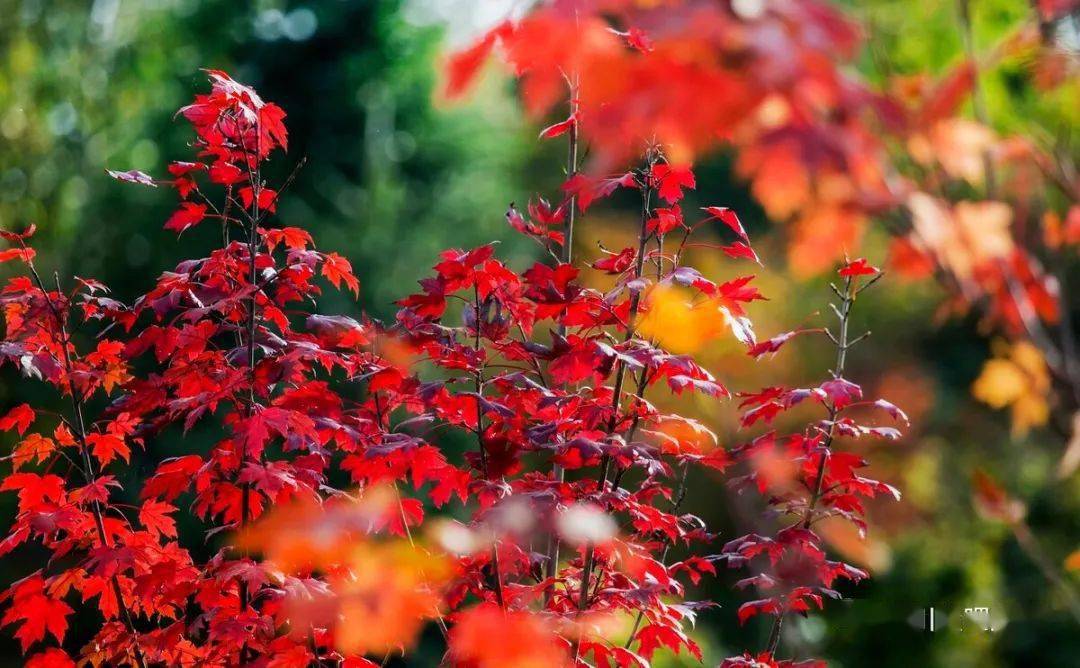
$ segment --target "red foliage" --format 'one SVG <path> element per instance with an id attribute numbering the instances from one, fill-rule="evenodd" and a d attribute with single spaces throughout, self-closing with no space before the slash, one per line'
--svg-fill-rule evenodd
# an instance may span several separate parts
<path id="1" fill-rule="evenodd" d="M 799 333 L 823 333 L 837 346 L 837 360 L 831 377 L 814 388 L 769 387 L 759 392 L 742 394 L 743 424 L 771 423 L 781 414 L 808 399 L 823 406 L 826 416 L 807 425 L 803 432 L 783 435 L 770 431 L 730 450 L 731 456 L 746 467 L 746 473 L 730 482 L 737 490 L 755 489 L 778 515 L 795 519 L 773 536 L 750 534 L 726 542 L 720 557 L 732 568 L 749 568 L 754 574 L 737 582 L 737 588 L 755 587 L 765 597 L 742 604 L 737 613 L 740 624 L 759 614 L 773 616 L 773 628 L 765 655 L 754 658 L 749 655 L 727 659 L 723 665 L 803 665 L 773 661 L 783 620 L 789 613 L 807 614 L 813 607 L 822 608 L 825 598 L 841 598 L 834 584 L 839 580 L 857 582 L 869 576 L 865 571 L 843 562 L 828 560 L 822 538 L 814 529 L 821 521 L 836 517 L 854 524 L 860 537 L 865 536 L 864 500 L 882 495 L 900 499 L 896 488 L 858 473 L 868 462 L 855 454 L 835 450 L 839 439 L 870 437 L 896 439 L 900 433 L 891 426 L 866 426 L 851 415 L 884 413 L 894 421 L 906 424 L 908 416 L 887 400 L 865 401 L 861 387 L 843 377 L 847 352 L 861 337 L 849 337 L 850 316 L 857 297 L 882 275 L 861 258 L 846 264 L 838 271 L 844 282 L 832 288 L 840 301 L 832 307 L 838 321 L 835 329 L 798 330 L 783 334 L 750 348 L 753 357 L 776 350 Z"/>
<path id="2" fill-rule="evenodd" d="M 643 325 L 673 289 L 693 292 L 695 313 L 710 313 L 755 355 L 775 351 L 783 341 L 756 346 L 744 305 L 762 298 L 747 274 L 717 283 L 681 262 L 688 238 L 715 219 L 739 236 L 737 255 L 756 259 L 736 215 L 723 207 L 708 207 L 704 220 L 688 223 L 678 203 L 697 182 L 689 166 L 670 164 L 658 147 L 647 150 L 642 165 L 609 178 L 570 173 L 557 206 L 540 199 L 523 215 L 511 206 L 507 221 L 558 259 L 516 271 L 495 257 L 493 245 L 445 251 L 417 293 L 402 298 L 394 324 L 309 311 L 326 283 L 359 291 L 347 258 L 318 250 L 306 230 L 270 227 L 280 190 L 267 187 L 261 169 L 288 146 L 283 111 L 219 71 L 210 71 L 212 90 L 178 112 L 194 126 L 198 162 L 173 162 L 170 181 L 113 171 L 114 178 L 139 185 L 173 184 L 181 204 L 164 226 L 179 233 L 212 220 L 221 228 L 220 244 L 166 272 L 130 306 L 116 302 L 97 281 L 78 279 L 68 291 L 40 280 L 24 235 L 2 233 L 29 272 L 11 279 L 2 295 L 6 328 L 0 359 L 54 387 L 71 405 L 61 417 L 20 405 L 0 421 L 23 440 L 0 490 L 17 492 L 19 508 L 0 555 L 34 539 L 55 558 L 7 591 L 5 616 L 26 652 L 50 638 L 62 644 L 75 598 L 97 607 L 105 619 L 89 644 L 71 657 L 97 665 L 226 665 L 305 666 L 316 660 L 359 665 L 411 644 L 423 623 L 435 619 L 448 641 L 448 660 L 458 665 L 647 665 L 659 648 L 702 657 L 686 627 L 709 602 L 685 601 L 686 585 L 715 573 L 715 558 L 666 559 L 671 546 L 692 546 L 713 539 L 699 518 L 681 511 L 689 466 L 723 471 L 729 460 L 709 431 L 693 420 L 660 409 L 645 396 L 663 391 L 724 399 L 728 389 L 690 356 L 666 351 Z M 834 437 L 887 434 L 849 419 L 845 411 L 865 404 L 902 415 L 892 404 L 863 402 L 861 390 L 838 374 L 815 389 L 771 389 L 745 398 L 747 424 L 772 417 L 807 397 L 826 406 L 830 418 L 786 439 L 768 435 L 730 452 L 740 462 L 764 448 L 781 447 L 813 497 L 781 493 L 770 502 L 803 520 L 771 537 L 752 535 L 728 543 L 721 558 L 734 567 L 765 555 L 774 570 L 743 581 L 769 590 L 769 597 L 744 606 L 739 614 L 800 612 L 834 594 L 833 580 L 866 577 L 859 569 L 827 559 L 811 527 L 818 518 L 837 513 L 862 525 L 860 498 L 893 489 L 853 473 L 863 462 L 830 450 Z M 616 285 L 604 293 L 584 281 L 585 266 L 564 247 L 576 214 L 620 187 L 636 190 L 641 200 L 637 245 L 593 264 Z M 117 503 L 119 469 L 166 431 L 196 428 L 215 439 L 209 450 L 161 460 L 138 491 L 139 506 Z M 177 540 L 181 507 L 203 523 L 208 537 L 238 529 L 238 544 L 198 560 Z M 466 524 L 442 525 L 438 548 L 414 537 L 419 527 L 436 527 L 409 488 L 439 506 L 461 502 L 469 512 Z M 450 457 L 433 438 L 454 431 L 472 442 L 464 457 Z M 629 638 L 612 638 L 604 619 L 619 612 L 637 616 Z M 846 317 L 865 263 L 848 266 L 841 340 L 846 345 Z M 31 657 L 32 665 L 71 665 L 66 652 L 52 647 Z M 626 37 L 640 53 L 658 50 L 641 32 Z M 356 498 L 332 487 L 332 474 L 357 485 Z M 770 483 L 753 472 L 740 483 L 766 489 Z M 554 546 L 546 555 L 531 547 L 542 539 Z"/>
<path id="3" fill-rule="evenodd" d="M 452 96 L 463 94 L 489 54 L 496 54 L 519 80 L 522 99 L 529 113 L 545 117 L 561 104 L 565 76 L 575 83 L 573 122 L 591 146 L 589 173 L 602 173 L 624 163 L 647 141 L 661 142 L 674 162 L 686 162 L 724 142 L 736 150 L 736 169 L 772 219 L 791 224 L 789 260 L 796 273 L 821 273 L 858 247 L 870 219 L 890 213 L 889 230 L 896 235 L 895 268 L 914 277 L 936 276 L 955 298 L 951 305 L 982 310 L 986 320 L 1013 338 L 1026 337 L 1040 344 L 1046 358 L 1056 360 L 1067 343 L 1048 346 L 1030 333 L 1058 320 L 1062 296 L 1044 258 L 1067 255 L 1069 243 L 1062 221 L 1076 202 L 1075 165 L 1028 136 L 997 137 L 976 110 L 976 122 L 960 116 L 977 85 L 978 67 L 991 67 L 1007 56 L 1022 53 L 1037 80 L 1041 69 L 1060 73 L 1045 84 L 1052 87 L 1069 80 L 1072 70 L 1032 21 L 983 54 L 969 54 L 936 82 L 926 75 L 899 77 L 879 91 L 857 76 L 854 65 L 863 42 L 862 28 L 834 4 L 821 0 L 792 0 L 770 3 L 733 3 L 681 0 L 647 4 L 632 0 L 550 0 L 538 3 L 521 19 L 500 24 L 451 61 L 446 90 Z M 938 195 L 954 186 L 965 194 L 971 185 L 985 187 L 984 202 L 1004 212 L 988 240 L 982 213 L 964 216 L 965 202 L 951 202 Z M 616 184 L 578 174 L 574 180 L 582 210 Z M 1049 23 L 1076 3 L 1047 1 L 1032 7 L 1033 18 Z M 1055 200 L 1062 190 L 1066 206 L 1037 219 L 1047 200 Z M 735 244 L 724 249 L 731 257 L 757 258 L 748 248 Z M 1045 242 L 1024 230 L 1042 227 Z M 674 193 L 674 182 L 661 187 L 661 197 Z M 995 180 L 995 174 L 1018 174 L 1018 178 Z M 713 212 L 736 230 L 738 223 Z"/>

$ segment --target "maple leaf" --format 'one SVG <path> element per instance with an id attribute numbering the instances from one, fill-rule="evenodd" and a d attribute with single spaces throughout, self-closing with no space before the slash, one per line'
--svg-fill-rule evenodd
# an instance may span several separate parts
<path id="1" fill-rule="evenodd" d="M 139 521 L 150 533 L 156 536 L 177 537 L 176 521 L 169 515 L 177 509 L 171 504 L 151 499 L 142 502 L 139 512 Z"/>
<path id="2" fill-rule="evenodd" d="M 44 462 L 56 449 L 56 443 L 51 439 L 36 433 L 32 433 L 17 445 L 12 454 L 12 470 L 16 471 L 24 465 L 35 459 L 39 463 Z"/>
<path id="3" fill-rule="evenodd" d="M 307 318 L 306 323 L 307 328 L 315 333 L 319 338 L 323 340 L 325 345 L 347 347 L 356 347 L 370 343 L 366 328 L 355 320 L 346 316 L 326 316 L 314 314 Z"/>
<path id="4" fill-rule="evenodd" d="M 884 399 L 879 399 L 873 402 L 873 406 L 882 410 L 889 414 L 893 419 L 906 424 L 910 423 L 907 413 L 891 402 Z"/>
<path id="5" fill-rule="evenodd" d="M 664 235 L 676 228 L 684 225 L 683 216 L 680 206 L 676 204 L 670 208 L 658 208 L 654 209 L 656 216 L 646 222 L 646 227 L 647 231 L 659 235 Z"/>
<path id="6" fill-rule="evenodd" d="M 198 204 L 190 202 L 183 202 L 178 210 L 174 212 L 166 222 L 163 228 L 176 231 L 178 234 L 199 223 L 205 218 L 207 210 L 206 205 Z"/>
<path id="7" fill-rule="evenodd" d="M 1023 436 L 1033 427 L 1045 424 L 1049 417 L 1049 407 L 1046 397 L 1050 390 L 1050 375 L 1041 353 L 1034 345 L 1025 341 L 1020 341 L 1010 346 L 999 342 L 995 342 L 996 356 L 985 363 L 981 373 L 972 386 L 972 393 L 974 397 L 996 409 L 1011 407 L 1012 431 L 1014 436 Z"/>
<path id="8" fill-rule="evenodd" d="M 198 162 L 174 161 L 169 164 L 167 169 L 171 175 L 181 177 L 196 171 L 206 171 L 206 164 Z"/>
<path id="9" fill-rule="evenodd" d="M 738 621 L 742 624 L 752 617 L 758 614 L 778 614 L 780 611 L 780 605 L 776 600 L 771 598 L 746 602 L 740 606 L 737 612 Z"/>
<path id="10" fill-rule="evenodd" d="M 173 501 L 193 484 L 195 475 L 203 466 L 203 459 L 197 455 L 187 455 L 177 458 L 167 459 L 160 464 L 154 474 L 146 480 L 141 493 L 141 499 L 158 498 L 167 502 Z"/>
<path id="11" fill-rule="evenodd" d="M 842 277 L 854 277 L 866 275 L 875 275 L 881 272 L 879 268 L 869 265 L 865 258 L 858 258 L 847 262 L 840 269 L 838 274 Z"/>
<path id="12" fill-rule="evenodd" d="M 576 197 L 579 210 L 585 212 L 594 201 L 609 196 L 619 187 L 634 187 L 638 186 L 632 172 L 628 172 L 620 176 L 609 178 L 595 178 L 582 173 L 575 174 L 563 184 L 562 189 L 567 195 Z"/>
<path id="13" fill-rule="evenodd" d="M 283 150 L 288 150 L 288 133 L 284 121 L 286 114 L 282 108 L 273 103 L 267 103 L 259 109 L 258 118 L 258 123 L 261 133 L 279 146 Z M 263 143 L 272 145 L 269 141 Z"/>
<path id="14" fill-rule="evenodd" d="M 214 183 L 225 185 L 230 185 L 245 179 L 245 172 L 235 165 L 225 160 L 218 160 L 212 164 L 209 170 L 209 174 L 210 180 Z M 249 206 L 251 202 L 247 202 L 244 206 Z M 248 196 L 250 200 L 250 188 L 248 188 L 249 193 Z"/>
<path id="15" fill-rule="evenodd" d="M 721 250 L 728 256 L 735 259 L 743 258 L 751 260 L 756 263 L 761 264 L 761 262 L 757 255 L 750 246 L 742 242 L 737 241 L 732 244 L 721 247 Z"/>
<path id="16" fill-rule="evenodd" d="M 27 430 L 35 418 L 35 412 L 28 404 L 24 403 L 12 409 L 0 419 L 0 431 L 8 431 L 15 429 L 20 436 L 24 435 Z"/>
<path id="17" fill-rule="evenodd" d="M 118 457 L 122 458 L 126 462 L 130 460 L 130 448 L 121 436 L 111 433 L 91 433 L 86 435 L 86 441 L 91 450 L 103 467 Z"/>
<path id="18" fill-rule="evenodd" d="M 68 626 L 67 617 L 75 611 L 62 601 L 50 597 L 45 591 L 45 582 L 39 572 L 17 582 L 3 594 L 3 598 L 10 599 L 10 606 L 0 621 L 0 625 L 21 624 L 15 634 L 24 653 L 35 643 L 44 639 L 46 632 L 50 633 L 57 641 L 62 643 Z"/>
<path id="19" fill-rule="evenodd" d="M 657 649 L 665 646 L 677 655 L 684 645 L 695 655 L 699 657 L 700 651 L 681 630 L 666 624 L 656 623 L 643 627 L 636 635 L 639 645 L 639 653 L 645 658 L 650 660 Z"/>
<path id="20" fill-rule="evenodd" d="M 775 659 L 769 652 L 761 652 L 755 656 L 747 653 L 737 657 L 730 657 L 725 659 L 718 668 L 827 668 L 826 662 L 814 659 L 800 661 Z"/>
<path id="21" fill-rule="evenodd" d="M 95 350 L 86 355 L 85 361 L 98 369 L 100 373 L 97 379 L 107 394 L 111 393 L 114 388 L 130 378 L 127 368 L 119 356 L 125 347 L 120 341 L 103 340 L 98 342 Z"/>
<path id="22" fill-rule="evenodd" d="M 445 69 L 446 75 L 443 91 L 445 96 L 450 99 L 460 97 L 469 87 L 475 79 L 481 67 L 487 59 L 501 34 L 511 28 L 511 24 L 507 22 L 485 34 L 477 43 L 470 47 L 453 55 L 449 60 Z"/>
<path id="23" fill-rule="evenodd" d="M 270 252 L 273 252 L 276 247 L 280 244 L 291 250 L 303 250 L 308 246 L 313 246 L 314 242 L 309 232 L 301 228 L 293 227 L 287 227 L 283 228 L 268 230 L 265 235 L 267 246 Z"/>
<path id="24" fill-rule="evenodd" d="M 764 341 L 759 342 L 751 346 L 747 351 L 749 355 L 756 358 L 768 354 L 775 354 L 785 344 L 790 340 L 798 335 L 803 334 L 823 331 L 819 329 L 801 329 L 783 333 Z"/>
<path id="25" fill-rule="evenodd" d="M 18 243 L 23 242 L 33 236 L 36 231 L 36 224 L 30 224 L 22 233 L 18 233 L 8 230 L 0 229 L 0 237 L 10 243 Z"/>
<path id="26" fill-rule="evenodd" d="M 719 306 L 718 311 L 721 315 L 724 322 L 738 341 L 746 345 L 751 346 L 756 343 L 756 339 L 753 329 L 752 322 L 746 317 L 735 313 L 732 309 L 727 306 Z"/>
<path id="27" fill-rule="evenodd" d="M 593 262 L 591 266 L 596 269 L 611 274 L 621 274 L 631 267 L 636 257 L 636 250 L 630 247 L 622 249 L 619 253 L 613 253 Z"/>
<path id="28" fill-rule="evenodd" d="M 671 205 L 683 198 L 683 188 L 696 189 L 696 180 L 689 166 L 680 166 L 663 163 L 653 165 L 650 176 L 653 183 L 658 190 L 659 196 Z"/>
<path id="29" fill-rule="evenodd" d="M 2 263 L 17 259 L 21 260 L 28 263 L 36 256 L 36 251 L 31 248 L 10 248 L 0 252 L 0 263 Z"/>
<path id="30" fill-rule="evenodd" d="M 712 206 L 701 208 L 712 218 L 720 220 L 739 236 L 745 243 L 749 244 L 749 238 L 737 215 L 733 210 L 726 207 Z"/>
<path id="31" fill-rule="evenodd" d="M 622 32 L 609 27 L 611 33 L 623 38 L 629 46 L 644 54 L 650 53 L 654 48 L 653 42 L 645 31 L 639 28 L 631 27 L 627 31 Z"/>
<path id="32" fill-rule="evenodd" d="M 72 501 L 79 503 L 106 503 L 109 498 L 109 487 L 121 488 L 120 483 L 116 481 L 115 477 L 110 475 L 99 475 L 90 483 L 84 486 L 71 491 L 70 497 Z"/>
<path id="33" fill-rule="evenodd" d="M 339 288 L 341 283 L 344 282 L 348 288 L 356 296 L 358 296 L 359 290 L 359 282 L 353 274 L 351 265 L 348 260 L 335 252 L 331 252 L 324 256 L 321 270 L 324 277 L 326 277 L 335 288 Z"/>
<path id="34" fill-rule="evenodd" d="M 843 378 L 837 378 L 825 382 L 821 384 L 820 388 L 833 403 L 834 407 L 839 410 L 862 398 L 863 394 L 861 389 L 858 385 Z"/>
<path id="35" fill-rule="evenodd" d="M 545 198 L 541 197 L 535 203 L 530 199 L 528 206 L 529 215 L 540 224 L 551 226 L 562 224 L 566 216 L 566 208 L 567 204 L 565 202 L 554 208 Z"/>
<path id="36" fill-rule="evenodd" d="M 259 189 L 257 207 L 258 209 L 268 211 L 272 213 L 276 211 L 277 196 L 278 194 L 275 190 L 263 187 Z M 254 199 L 253 189 L 250 186 L 239 189 L 239 195 L 244 206 L 250 209 Z"/>
<path id="37" fill-rule="evenodd" d="M 32 510 L 46 501 L 59 502 L 63 498 L 65 483 L 63 478 L 54 474 L 39 475 L 35 473 L 23 472 L 7 476 L 0 484 L 0 491 L 18 491 L 19 505 L 20 511 Z"/>

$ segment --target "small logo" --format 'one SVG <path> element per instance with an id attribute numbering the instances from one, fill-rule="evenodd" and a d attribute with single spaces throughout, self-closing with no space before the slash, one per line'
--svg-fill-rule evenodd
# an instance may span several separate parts
<path id="1" fill-rule="evenodd" d="M 909 624 L 927 633 L 933 633 L 941 631 L 947 627 L 953 628 L 960 632 L 993 632 L 1004 627 L 1006 620 L 999 616 L 995 617 L 989 606 L 972 606 L 950 613 L 939 608 L 931 606 L 922 609 L 921 614 L 917 612 L 911 615 L 908 619 Z"/>
<path id="2" fill-rule="evenodd" d="M 968 607 L 964 608 L 964 616 L 961 621 L 959 631 L 963 632 L 966 630 L 981 630 L 985 632 L 990 632 L 994 630 L 991 623 L 991 617 L 990 608 L 985 606 L 978 607 Z"/>

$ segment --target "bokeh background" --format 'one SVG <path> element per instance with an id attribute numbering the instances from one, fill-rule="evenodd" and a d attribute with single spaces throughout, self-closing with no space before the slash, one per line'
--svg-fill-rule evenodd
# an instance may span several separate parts
<path id="1" fill-rule="evenodd" d="M 443 248 L 500 240 L 504 257 L 521 267 L 536 251 L 507 227 L 503 215 L 509 202 L 525 202 L 536 192 L 554 195 L 562 178 L 562 147 L 536 141 L 538 125 L 522 113 L 511 79 L 492 67 L 466 101 L 450 105 L 436 93 L 446 49 L 462 46 L 522 3 L 481 0 L 327 0 L 250 2 L 178 0 L 0 0 L 0 226 L 11 229 L 36 221 L 42 268 L 103 279 L 124 300 L 145 291 L 159 272 L 206 247 L 208 228 L 176 238 L 160 228 L 175 202 L 168 191 L 126 187 L 107 178 L 105 168 L 162 173 L 166 160 L 184 157 L 190 130 L 171 115 L 206 83 L 199 67 L 223 68 L 288 111 L 290 161 L 276 161 L 282 179 L 302 157 L 308 160 L 279 206 L 281 223 L 309 228 L 321 248 L 338 250 L 351 260 L 362 282 L 359 305 L 334 296 L 321 305 L 325 311 L 391 316 L 393 299 L 408 291 Z M 976 466 L 988 469 L 1029 508 L 1028 522 L 1044 557 L 1075 591 L 1080 577 L 1062 564 L 1080 544 L 1080 479 L 1054 476 L 1067 437 L 1050 426 L 1014 431 L 1009 415 L 975 401 L 971 389 L 994 345 L 972 317 L 940 315 L 943 295 L 933 282 L 907 282 L 887 276 L 885 285 L 859 306 L 856 325 L 874 334 L 852 353 L 850 377 L 908 410 L 914 424 L 904 439 L 868 450 L 876 477 L 893 482 L 905 493 L 903 502 L 873 508 L 869 546 L 853 556 L 873 570 L 873 581 L 854 590 L 855 598 L 788 626 L 785 646 L 804 646 L 838 666 L 1077 666 L 1080 632 L 1059 588 L 1050 585 L 1007 527 L 975 512 L 970 479 Z M 761 289 L 773 299 L 753 312 L 760 333 L 767 335 L 824 318 L 828 294 L 825 279 L 790 269 L 784 229 L 772 224 L 732 169 L 733 155 L 719 149 L 698 164 L 698 189 L 685 207 L 719 203 L 739 210 L 766 265 Z M 900 72 L 940 72 L 964 53 L 954 3 L 947 0 L 872 0 L 844 6 L 874 30 L 872 44 L 857 64 L 868 79 L 882 78 L 881 62 Z M 818 379 L 829 366 L 830 348 L 806 342 L 766 363 L 752 364 L 737 347 L 722 342 L 704 352 L 704 362 L 737 389 Z M 1078 112 L 1044 102 L 1022 78 L 1006 72 L 986 84 L 987 109 L 995 127 L 1075 134 Z M 737 625 L 734 612 L 743 597 L 731 591 L 732 576 L 724 573 L 701 593 L 722 605 L 702 616 L 694 634 L 707 650 L 706 663 L 765 642 L 766 622 Z M 720 478 L 693 479 L 687 505 L 729 538 L 757 511 L 730 493 Z M 616 199 L 585 216 L 578 251 L 592 257 L 600 237 L 613 249 L 633 232 L 633 202 Z M 976 39 L 990 42 L 1028 18 L 1029 4 L 1010 0 L 977 1 Z M 959 629 L 958 618 L 937 633 L 923 633 L 917 626 L 927 605 L 947 614 L 975 605 L 990 606 L 1001 628 L 991 634 Z M 741 439 L 731 407 L 704 403 L 691 409 L 715 427 L 726 444 Z M 886 236 L 873 227 L 860 252 L 879 265 L 886 258 Z M 432 632 L 408 665 L 437 665 L 442 647 Z M 25 399 L 26 387 L 8 374 L 0 378 L 0 406 Z M 4 584 L 41 565 L 6 557 L 0 569 Z M 17 665 L 18 647 L 5 633 L 0 641 L 0 665 Z M 724 261 L 701 252 L 692 262 L 707 272 Z M 14 515 L 13 498 L 0 499 L 0 522 Z M 181 527 L 195 544 L 201 526 Z M 658 657 L 656 665 L 681 665 L 676 657 Z M 179 446 L 165 442 L 157 455 Z M 141 475 L 138 458 L 129 475 Z"/>

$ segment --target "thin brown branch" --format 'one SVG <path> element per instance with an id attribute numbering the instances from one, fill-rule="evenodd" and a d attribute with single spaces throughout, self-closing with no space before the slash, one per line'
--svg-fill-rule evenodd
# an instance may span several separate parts
<path id="1" fill-rule="evenodd" d="M 28 261 L 28 267 L 35 282 L 41 291 L 50 311 L 54 317 L 62 353 L 62 360 L 64 367 L 74 420 L 73 431 L 83 460 L 82 471 L 88 485 L 95 484 L 96 478 L 88 442 L 86 424 L 82 400 L 73 379 L 73 362 L 70 351 L 71 343 L 68 334 L 64 316 L 54 303 L 33 263 Z M 135 626 L 133 616 L 123 594 L 118 577 L 115 573 L 110 580 L 111 585 L 123 623 L 133 638 L 132 648 L 135 662 L 139 668 L 146 668 L 146 662 L 139 643 L 139 634 Z M 109 547 L 108 535 L 104 524 L 103 511 L 100 501 L 92 500 L 91 506 L 96 532 L 103 547 Z M 58 294 L 62 294 L 58 276 L 56 276 Z"/>
<path id="2" fill-rule="evenodd" d="M 573 242 L 577 200 L 576 194 L 572 194 L 567 201 L 566 221 L 564 235 L 561 262 L 565 264 L 573 263 Z M 579 137 L 578 125 L 576 121 L 571 126 L 569 133 L 566 164 L 566 178 L 570 179 L 577 173 L 578 167 Z M 549 534 L 546 552 L 545 577 L 550 580 L 555 577 L 558 571 L 560 544 L 558 536 L 553 529 Z M 570 116 L 576 119 L 577 109 L 577 89 L 576 82 L 570 82 Z M 554 463 L 552 467 L 552 480 L 561 484 L 565 478 L 565 471 L 559 463 Z M 545 588 L 543 602 L 545 608 L 549 605 L 553 594 L 552 587 Z M 558 336 L 566 336 L 566 326 L 561 321 L 558 326 Z"/>
<path id="3" fill-rule="evenodd" d="M 633 276 L 634 281 L 641 279 L 644 271 L 644 259 L 646 246 L 650 237 L 647 227 L 651 205 L 651 186 L 649 179 L 656 154 L 650 150 L 647 159 L 640 186 L 642 191 L 638 250 Z M 595 546 L 590 543 L 585 546 L 585 551 L 578 600 L 577 619 L 581 617 L 589 605 L 589 593 L 591 574 L 595 559 Z M 617 360 L 612 403 L 612 415 L 609 422 L 608 435 L 613 435 L 617 425 L 620 411 L 622 390 L 626 375 L 626 366 L 621 360 Z M 623 338 L 623 343 L 630 341 L 635 334 L 637 316 L 640 305 L 641 289 L 634 288 L 631 293 L 626 331 Z M 605 453 L 601 461 L 601 473 L 599 483 L 599 493 L 606 493 L 611 464 L 611 457 Z M 572 654 L 577 661 L 580 648 L 580 638 L 573 641 Z M 637 400 L 641 399 L 646 387 L 646 383 L 640 383 L 637 393 Z"/>
<path id="4" fill-rule="evenodd" d="M 849 342 L 849 328 L 851 312 L 855 301 L 855 297 L 861 290 L 853 290 L 854 280 L 848 276 L 842 292 L 833 285 L 834 291 L 841 296 L 841 305 L 834 308 L 839 321 L 839 331 L 836 337 L 836 362 L 831 374 L 835 378 L 842 378 L 845 369 L 847 352 L 856 341 Z M 817 504 L 822 496 L 826 467 L 832 443 L 835 437 L 835 422 L 839 411 L 833 403 L 828 406 L 828 429 L 820 447 L 820 457 L 814 480 L 814 486 L 803 517 L 800 522 L 805 530 L 813 523 Z M 770 656 L 774 655 L 779 642 L 785 614 L 781 611 L 775 617 L 766 646 L 766 650 Z M 876 275 L 864 288 L 877 280 Z"/>

